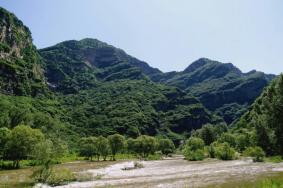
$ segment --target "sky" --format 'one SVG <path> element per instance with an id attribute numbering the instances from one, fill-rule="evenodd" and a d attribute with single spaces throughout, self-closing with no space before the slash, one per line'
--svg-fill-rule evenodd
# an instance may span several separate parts
<path id="1" fill-rule="evenodd" d="M 283 0 L 277 0 L 150 0 L 0 0 L 0 6 L 12 12 L 30 28 L 36 47 L 42 48 L 54 45 L 65 40 L 79 40 L 85 38 L 95 38 L 122 49 L 131 55 L 165 72 L 172 71 L 181 71 L 194 61 L 200 58 L 205 57 L 225 63 L 232 63 L 243 71 L 247 72 L 254 69 L 268 73 L 278 74 L 283 72 Z"/>

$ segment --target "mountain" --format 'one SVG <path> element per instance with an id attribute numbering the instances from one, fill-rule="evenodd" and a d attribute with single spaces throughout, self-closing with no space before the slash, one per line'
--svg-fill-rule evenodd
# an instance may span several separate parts
<path id="1" fill-rule="evenodd" d="M 110 81 L 122 79 L 146 79 L 146 76 L 153 75 L 162 72 L 157 69 L 151 67 L 147 64 L 127 54 L 122 50 L 95 39 L 87 39 L 89 38 L 78 41 L 73 40 L 63 42 L 51 47 L 43 49 L 39 51 L 44 60 L 47 80 L 50 86 L 57 91 L 60 91 L 66 93 L 72 93 L 82 89 L 93 88 L 99 81 Z"/>
<path id="2" fill-rule="evenodd" d="M 182 134 L 188 134 L 192 129 L 196 129 L 207 123 L 221 122 L 222 120 L 204 108 L 202 104 L 194 97 L 175 87 L 156 83 L 149 79 L 153 75 L 162 73 L 157 69 L 151 68 L 148 64 L 130 56 L 123 51 L 112 46 L 94 39 L 84 39 L 79 41 L 66 41 L 51 47 L 39 50 L 39 52 L 42 58 L 46 77 L 49 87 L 59 95 L 63 106 L 67 109 L 68 115 L 76 126 L 77 131 L 86 133 L 101 134 L 105 135 L 116 132 L 134 137 L 141 134 L 148 134 L 153 135 L 160 134 L 169 136 L 174 140 L 178 138 Z"/>
<path id="3" fill-rule="evenodd" d="M 19 20 L 12 14 L 0 7 L 0 18 L 1 16 L 0 25 L 0 92 L 14 95 L 35 96 L 39 94 L 44 93 L 46 87 L 43 74 L 40 63 L 40 58 L 35 47 L 32 42 L 31 34 L 28 28 Z"/>
<path id="4" fill-rule="evenodd" d="M 243 73 L 231 63 L 223 63 L 203 58 L 202 58 L 194 62 L 183 71 L 181 72 L 173 72 L 158 74 L 152 77 L 152 80 L 168 85 L 177 87 L 197 97 L 205 107 L 221 116 L 229 124 L 241 116 L 253 102 L 261 93 L 264 87 L 266 87 L 275 76 L 276 75 L 268 75 L 261 72 L 253 71 L 247 73 Z"/>
<path id="5" fill-rule="evenodd" d="M 228 124 L 240 117 L 261 92 L 274 76 L 254 71 L 247 73 L 243 73 L 231 64 L 225 64 L 207 59 L 200 59 L 181 72 L 174 72 L 164 73 L 129 55 L 120 49 L 95 39 L 88 38 L 78 41 L 74 40 L 66 41 L 44 49 L 37 50 L 33 44 L 30 31 L 25 25 L 12 14 L 1 8 L 0 35 L 0 127 L 12 128 L 20 124 L 26 124 L 42 130 L 47 137 L 60 138 L 67 141 L 72 146 L 81 136 L 96 135 L 108 135 L 116 132 L 127 136 L 134 137 L 143 134 L 164 136 L 172 139 L 177 143 L 189 134 L 192 130 L 197 129 L 208 123 L 215 124 L 224 123 L 223 118 Z"/>
<path id="6" fill-rule="evenodd" d="M 283 155 L 283 136 L 282 138 L 283 132 L 283 74 L 274 79 L 271 83 L 262 93 L 252 105 L 249 111 L 244 115 L 241 118 L 233 127 L 234 131 L 244 133 L 249 131 L 255 134 L 256 144 L 263 148 L 267 153 L 269 155 Z"/>

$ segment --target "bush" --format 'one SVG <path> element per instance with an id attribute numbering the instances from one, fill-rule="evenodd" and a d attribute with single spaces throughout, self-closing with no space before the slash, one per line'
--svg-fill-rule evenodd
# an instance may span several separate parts
<path id="1" fill-rule="evenodd" d="M 223 133 L 217 141 L 220 143 L 225 143 L 225 142 L 229 144 L 230 146 L 235 147 L 236 147 L 237 143 L 236 136 L 230 133 Z"/>
<path id="2" fill-rule="evenodd" d="M 204 148 L 205 144 L 203 140 L 199 138 L 193 137 L 191 137 L 186 143 L 184 150 L 184 155 L 187 160 L 194 161 L 203 160 L 205 157 L 204 152 Z"/>
<path id="3" fill-rule="evenodd" d="M 211 144 L 209 144 L 211 145 L 207 147 L 208 154 L 210 158 L 215 158 L 216 156 L 216 149 L 215 145 L 217 144 L 213 143 Z"/>
<path id="4" fill-rule="evenodd" d="M 205 145 L 204 141 L 200 138 L 192 137 L 187 141 L 185 148 L 187 147 L 189 150 L 195 151 L 199 149 L 203 149 Z"/>
<path id="5" fill-rule="evenodd" d="M 184 153 L 186 159 L 190 161 L 200 161 L 204 159 L 205 157 L 204 151 L 203 149 L 199 149 L 195 151 L 189 151 L 189 150 Z"/>
<path id="6" fill-rule="evenodd" d="M 250 147 L 246 149 L 243 153 L 245 156 L 249 156 L 252 157 L 254 162 L 263 162 L 265 155 L 265 153 L 261 147 Z"/>
<path id="7" fill-rule="evenodd" d="M 232 147 L 231 148 L 229 144 L 225 142 L 225 143 L 220 144 L 216 146 L 216 153 L 215 153 L 217 158 L 223 160 L 232 160 L 236 158 L 236 153 L 235 151 Z"/>
<path id="8" fill-rule="evenodd" d="M 161 154 L 165 154 L 167 157 L 169 153 L 170 154 L 174 153 L 175 149 L 175 146 L 173 142 L 171 141 L 173 140 L 167 139 L 162 139 L 160 140 L 159 141 L 159 150 L 163 153 Z"/>
<path id="9" fill-rule="evenodd" d="M 49 185 L 54 186 L 63 185 L 73 181 L 76 181 L 76 179 L 74 175 L 70 170 L 66 169 L 55 169 L 57 170 L 52 170 L 52 171 L 46 182 Z"/>

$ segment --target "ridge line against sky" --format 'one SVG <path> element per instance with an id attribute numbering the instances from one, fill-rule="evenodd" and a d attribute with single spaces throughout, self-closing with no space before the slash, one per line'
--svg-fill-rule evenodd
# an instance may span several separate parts
<path id="1" fill-rule="evenodd" d="M 126 0 L 106 0 L 102 1 L 96 0 L 59 0 L 0 0 L 0 6 L 12 12 L 30 28 L 36 47 L 41 48 L 51 46 L 66 40 L 79 40 L 85 38 L 94 38 L 124 50 L 129 54 L 165 72 L 183 70 L 194 61 L 203 57 L 226 63 L 230 62 L 245 72 L 255 69 L 264 72 L 278 74 L 283 72 L 283 55 L 282 51 L 283 37 L 283 1 L 277 0 L 268 1 L 262 0 L 173 0 L 142 0 L 138 1 Z"/>

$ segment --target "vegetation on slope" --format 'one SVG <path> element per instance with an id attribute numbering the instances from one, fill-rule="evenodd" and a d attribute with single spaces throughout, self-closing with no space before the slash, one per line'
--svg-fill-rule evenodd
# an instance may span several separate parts
<path id="1" fill-rule="evenodd" d="M 29 96 L 35 96 L 44 93 L 46 89 L 42 70 L 40 64 L 40 58 L 32 42 L 31 34 L 28 28 L 19 20 L 12 14 L 0 7 L 0 18 L 1 16 L 0 25 L 0 92 L 10 94 Z"/>
<path id="2" fill-rule="evenodd" d="M 229 124 L 236 120 L 247 111 L 248 106 L 252 104 L 255 99 L 260 95 L 263 89 L 275 76 L 273 75 L 267 75 L 263 73 L 254 71 L 247 73 L 243 73 L 237 68 L 230 63 L 225 64 L 207 59 L 203 58 L 194 62 L 182 72 L 173 72 L 156 75 L 152 79 L 156 81 L 180 88 L 197 97 L 205 107 L 221 116 Z"/>

